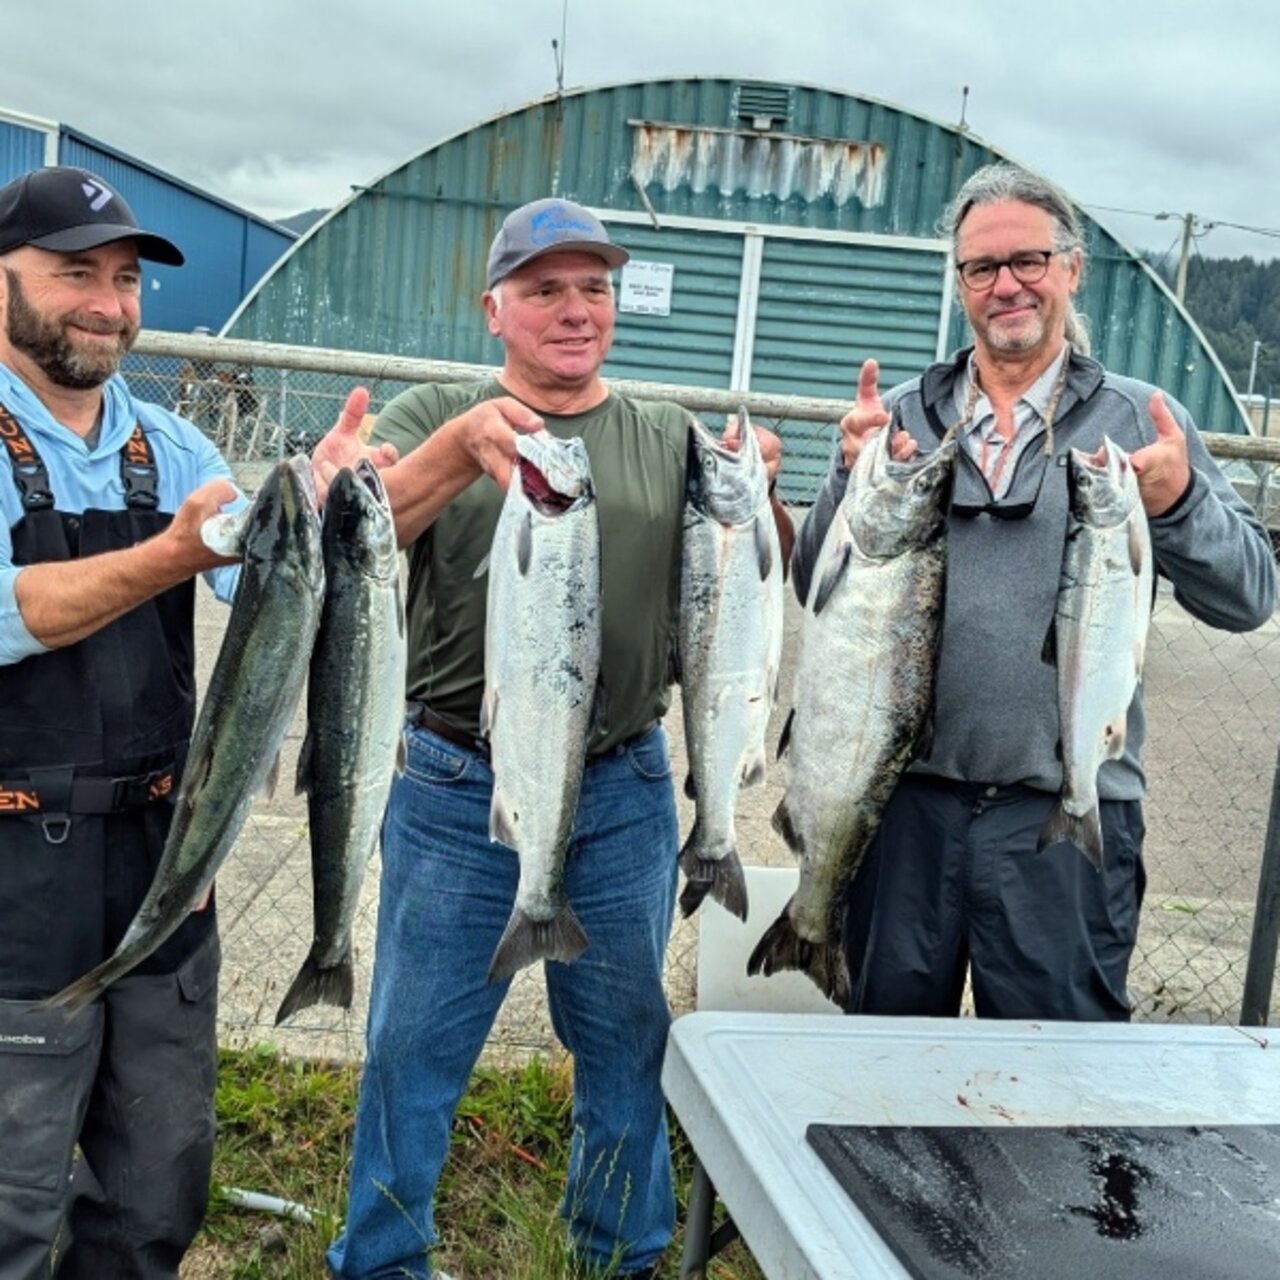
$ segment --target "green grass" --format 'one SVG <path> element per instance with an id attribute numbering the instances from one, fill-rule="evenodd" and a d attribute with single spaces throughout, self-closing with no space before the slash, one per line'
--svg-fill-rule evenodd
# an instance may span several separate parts
<path id="1" fill-rule="evenodd" d="M 324 1253 L 343 1217 L 358 1084 L 358 1067 L 283 1058 L 269 1045 L 246 1050 L 224 1050 L 220 1056 L 218 1095 L 219 1137 L 214 1170 L 214 1186 L 249 1189 L 305 1205 L 316 1218 L 311 1224 L 237 1208 L 215 1191 L 202 1232 L 182 1269 L 183 1280 L 324 1280 Z M 562 1280 L 573 1275 L 559 1212 L 571 1139 L 571 1064 L 538 1058 L 511 1072 L 484 1067 L 476 1073 L 456 1115 L 450 1158 L 443 1173 L 436 1208 L 436 1225 L 442 1239 L 432 1261 L 459 1280 Z M 711 1262 L 708 1280 L 761 1280 L 761 1273 L 740 1241 Z M 679 1222 L 683 1220 L 693 1160 L 688 1143 L 672 1121 Z M 663 1265 L 665 1277 L 678 1274 L 680 1229 Z"/>

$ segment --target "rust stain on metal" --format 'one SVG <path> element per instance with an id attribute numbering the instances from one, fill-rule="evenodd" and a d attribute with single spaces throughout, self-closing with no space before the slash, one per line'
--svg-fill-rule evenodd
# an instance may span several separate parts
<path id="1" fill-rule="evenodd" d="M 643 186 L 658 185 L 668 193 L 687 185 L 697 195 L 713 188 L 726 195 L 743 189 L 750 198 L 770 196 L 783 201 L 797 196 L 808 203 L 829 197 L 839 208 L 854 200 L 869 208 L 884 202 L 888 152 L 881 143 L 845 141 L 641 122 L 633 124 L 632 176 Z"/>

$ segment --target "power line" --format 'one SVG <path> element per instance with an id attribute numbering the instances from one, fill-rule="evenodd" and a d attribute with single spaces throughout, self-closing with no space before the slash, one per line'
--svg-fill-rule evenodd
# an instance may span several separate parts
<path id="1" fill-rule="evenodd" d="M 1096 204 L 1082 204 L 1082 207 L 1087 208 L 1155 218 L 1160 215 L 1146 211 Z"/>
<path id="2" fill-rule="evenodd" d="M 1273 229 L 1256 227 L 1222 221 L 1217 223 L 1216 225 L 1237 229 L 1272 238 L 1280 238 L 1280 229 Z"/>
<path id="3" fill-rule="evenodd" d="M 1280 228 L 1267 228 L 1235 223 L 1219 219 L 1209 219 L 1201 223 L 1205 230 L 1217 227 L 1227 227 L 1273 238 L 1280 238 Z M 1167 213 L 1133 209 L 1099 204 L 1084 204 L 1081 206 L 1085 208 L 1159 219 L 1182 216 Z"/>

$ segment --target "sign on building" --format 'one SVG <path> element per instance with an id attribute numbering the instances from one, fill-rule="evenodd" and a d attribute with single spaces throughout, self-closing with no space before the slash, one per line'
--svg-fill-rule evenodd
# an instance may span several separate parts
<path id="1" fill-rule="evenodd" d="M 670 263 L 633 260 L 622 267 L 618 308 L 620 312 L 647 315 L 670 316 L 674 266 Z"/>

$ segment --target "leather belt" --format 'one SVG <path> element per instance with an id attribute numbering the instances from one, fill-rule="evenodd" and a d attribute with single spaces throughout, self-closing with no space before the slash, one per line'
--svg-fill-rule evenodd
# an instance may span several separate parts
<path id="1" fill-rule="evenodd" d="M 490 759 L 489 741 L 470 734 L 438 716 L 424 704 L 411 701 L 407 706 L 407 715 L 414 726 L 427 730 L 460 749 L 479 755 L 486 760 Z M 588 765 L 609 756 L 623 754 L 629 745 L 649 733 L 659 722 L 655 720 L 645 726 L 636 734 L 604 752 L 594 753 L 588 757 Z"/>
<path id="2" fill-rule="evenodd" d="M 441 718 L 429 709 L 425 704 L 413 702 L 408 704 L 408 714 L 412 724 L 432 733 L 460 749 L 479 755 L 487 761 L 490 757 L 489 743 L 485 740 L 473 735 Z"/>

